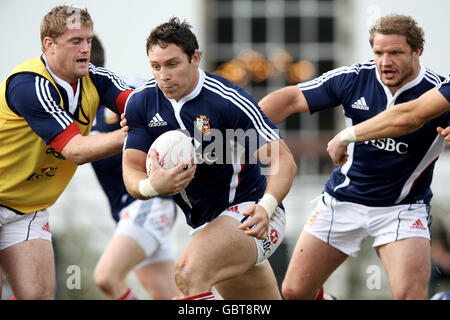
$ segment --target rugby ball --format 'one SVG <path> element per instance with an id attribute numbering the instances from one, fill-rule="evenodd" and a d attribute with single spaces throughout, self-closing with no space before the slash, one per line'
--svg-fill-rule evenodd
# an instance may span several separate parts
<path id="1" fill-rule="evenodd" d="M 192 166 L 192 162 L 195 156 L 195 149 L 193 143 L 193 139 L 182 132 L 178 130 L 172 130 L 164 133 L 157 138 L 152 144 L 147 154 L 146 165 L 147 174 L 150 175 L 151 169 L 151 164 L 150 153 L 152 149 L 155 149 L 159 163 L 165 170 L 171 169 L 180 163 L 185 162 L 190 162 L 185 168 L 186 169 Z"/>

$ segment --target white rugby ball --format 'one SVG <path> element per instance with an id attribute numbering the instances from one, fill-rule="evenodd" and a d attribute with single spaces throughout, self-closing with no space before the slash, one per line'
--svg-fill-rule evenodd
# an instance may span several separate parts
<path id="1" fill-rule="evenodd" d="M 186 169 L 192 166 L 191 160 L 195 158 L 195 149 L 191 137 L 178 130 L 172 130 L 164 133 L 157 138 L 152 144 L 147 154 L 146 165 L 147 174 L 150 175 L 151 167 L 150 150 L 155 149 L 159 164 L 165 169 L 170 169 L 181 163 L 186 162 L 190 163 L 186 167 Z"/>

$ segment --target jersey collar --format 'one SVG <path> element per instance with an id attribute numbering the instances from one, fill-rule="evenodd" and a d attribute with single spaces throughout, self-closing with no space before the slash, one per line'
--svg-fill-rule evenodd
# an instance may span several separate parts
<path id="1" fill-rule="evenodd" d="M 383 88 L 385 92 L 387 100 L 387 102 L 386 109 L 394 105 L 396 100 L 399 96 L 400 94 L 413 87 L 417 85 L 422 81 L 425 76 L 425 72 L 426 72 L 425 68 L 420 65 L 420 70 L 416 78 L 399 88 L 395 94 L 393 96 L 389 88 L 385 85 L 383 83 L 379 74 L 379 72 L 377 68 L 374 69 L 378 81 Z"/>
<path id="2" fill-rule="evenodd" d="M 44 55 L 42 55 L 42 58 L 45 64 L 46 68 L 56 83 L 62 88 L 63 88 L 66 93 L 66 95 L 68 99 L 68 108 L 69 112 L 73 115 L 77 108 L 79 99 L 80 89 L 80 79 L 78 79 L 77 83 L 77 87 L 75 93 L 74 92 L 72 86 L 67 82 L 58 77 L 53 73 L 48 64 L 46 60 Z"/>
<path id="3" fill-rule="evenodd" d="M 175 104 L 182 105 L 198 96 L 202 89 L 205 78 L 205 74 L 203 70 L 199 69 L 198 70 L 199 74 L 199 78 L 196 86 L 193 91 L 184 97 L 182 98 L 177 102 L 177 101 L 173 99 L 169 99 L 173 106 L 173 104 Z"/>

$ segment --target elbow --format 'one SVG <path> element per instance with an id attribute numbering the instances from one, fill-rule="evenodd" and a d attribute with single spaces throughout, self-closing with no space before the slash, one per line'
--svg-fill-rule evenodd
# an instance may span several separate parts
<path id="1" fill-rule="evenodd" d="M 66 158 L 77 165 L 82 165 L 91 161 L 85 157 L 81 152 L 77 152 L 72 150 L 71 152 L 67 152 L 64 154 L 65 158 Z"/>
<path id="2" fill-rule="evenodd" d="M 297 175 L 298 170 L 297 163 L 296 165 L 295 161 L 291 155 L 290 168 L 290 172 L 292 177 L 295 177 L 296 173 Z"/>
<path id="3" fill-rule="evenodd" d="M 284 161 L 281 161 L 280 165 L 286 168 L 286 174 L 290 177 L 294 178 L 298 171 L 298 168 L 296 163 L 291 152 L 289 151 L 285 153 Z"/>
<path id="4" fill-rule="evenodd" d="M 295 162 L 293 158 L 292 160 L 292 164 L 293 162 L 292 169 L 292 174 L 295 176 L 297 174 L 298 170 L 297 164 Z"/>
<path id="5" fill-rule="evenodd" d="M 426 119 L 419 117 L 412 117 L 412 116 L 407 119 L 407 120 L 403 122 L 401 126 L 404 128 L 405 132 L 405 134 L 408 134 L 418 130 L 419 129 L 426 123 L 427 119 Z"/>
<path id="6" fill-rule="evenodd" d="M 88 158 L 88 154 L 87 149 L 82 146 L 86 145 L 84 142 L 85 137 L 82 137 L 81 135 L 77 135 L 70 139 L 61 151 L 61 154 L 67 159 L 77 165 L 81 165 L 93 160 Z"/>

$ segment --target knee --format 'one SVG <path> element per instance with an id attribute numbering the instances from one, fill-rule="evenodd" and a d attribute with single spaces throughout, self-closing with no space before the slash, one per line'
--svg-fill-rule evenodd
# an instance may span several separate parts
<path id="1" fill-rule="evenodd" d="M 183 295 L 188 296 L 189 294 L 189 290 L 192 286 L 192 277 L 189 276 L 190 273 L 186 261 L 182 260 L 184 261 L 178 261 L 175 268 L 175 283 L 177 288 Z"/>
<path id="2" fill-rule="evenodd" d="M 38 286 L 35 286 L 27 288 L 26 292 L 19 293 L 15 294 L 15 298 L 18 300 L 54 300 L 54 287 L 44 286 L 46 285 L 42 285 Z"/>
<path id="3" fill-rule="evenodd" d="M 282 294 L 285 299 L 290 300 L 305 300 L 312 299 L 315 293 L 314 292 L 312 293 L 303 286 L 299 285 L 297 285 L 283 281 L 282 286 Z"/>
<path id="4" fill-rule="evenodd" d="M 396 289 L 392 290 L 393 296 L 395 300 L 427 300 L 428 298 L 428 286 L 423 284 L 415 283 L 416 284 L 403 286 L 399 288 L 394 288 Z"/>
<path id="5" fill-rule="evenodd" d="M 97 266 L 94 273 L 94 279 L 97 286 L 100 290 L 106 294 L 111 293 L 113 292 L 114 284 L 117 283 L 117 280 L 113 279 L 113 275 L 111 274 L 106 270 L 100 266 Z"/>
<path id="6" fill-rule="evenodd" d="M 208 291 L 211 287 L 207 272 L 192 264 L 185 260 L 181 260 L 177 262 L 175 269 L 175 283 L 178 290 L 185 296 L 190 296 L 195 293 Z"/>

